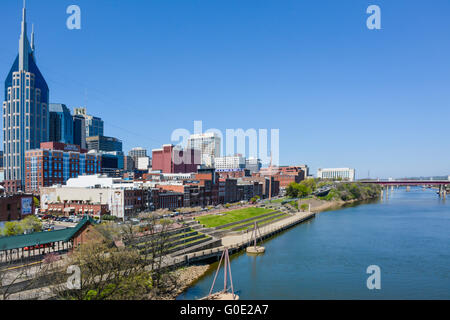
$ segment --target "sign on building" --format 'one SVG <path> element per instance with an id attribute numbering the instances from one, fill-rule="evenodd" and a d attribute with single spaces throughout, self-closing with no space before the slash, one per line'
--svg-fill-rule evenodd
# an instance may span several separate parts
<path id="1" fill-rule="evenodd" d="M 33 199 L 31 198 L 22 198 L 21 201 L 22 215 L 28 215 L 33 213 L 32 210 L 32 203 Z"/>

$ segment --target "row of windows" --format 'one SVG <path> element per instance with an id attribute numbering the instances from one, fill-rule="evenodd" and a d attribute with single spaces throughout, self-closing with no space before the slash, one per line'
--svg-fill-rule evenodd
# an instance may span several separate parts
<path id="1" fill-rule="evenodd" d="M 19 114 L 20 112 L 20 105 L 21 105 L 20 101 L 10 102 L 9 101 L 4 103 L 3 109 L 3 113 L 6 117 L 7 114 L 14 113 Z M 30 104 L 31 106 L 31 113 L 35 114 L 35 110 L 39 110 L 40 106 L 42 106 L 42 110 L 43 114 L 44 115 L 47 110 L 46 108 L 46 104 L 44 103 L 41 104 L 40 102 L 35 103 L 32 101 L 26 101 L 25 104 L 25 113 L 30 113 Z M 10 107 L 13 106 L 12 108 Z"/>
<path id="2" fill-rule="evenodd" d="M 38 88 L 34 89 L 27 86 L 25 89 L 25 99 L 28 100 L 33 100 L 34 96 L 37 102 L 41 102 L 41 90 Z M 12 90 L 8 90 L 7 101 L 17 100 L 21 100 L 21 94 L 20 86 L 18 86 L 13 88 L 9 87 L 10 88 L 7 88 Z"/>

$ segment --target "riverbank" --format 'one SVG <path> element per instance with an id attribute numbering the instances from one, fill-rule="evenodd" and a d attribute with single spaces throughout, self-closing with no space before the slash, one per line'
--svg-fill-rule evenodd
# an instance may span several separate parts
<path id="1" fill-rule="evenodd" d="M 358 202 L 364 200 L 356 200 L 356 199 L 344 201 L 342 200 L 322 200 L 314 198 L 309 198 L 311 199 L 300 200 L 299 203 L 299 207 L 303 204 L 308 204 L 312 206 L 310 208 L 312 213 L 319 213 L 328 210 L 334 209 L 338 209 L 346 205 Z"/>
<path id="2" fill-rule="evenodd" d="M 174 276 L 177 280 L 177 288 L 172 294 L 168 295 L 163 295 L 158 297 L 157 300 L 174 300 L 187 289 L 193 285 L 197 281 L 210 269 L 210 265 L 207 264 L 203 265 L 195 265 L 181 268 L 174 271 Z"/>

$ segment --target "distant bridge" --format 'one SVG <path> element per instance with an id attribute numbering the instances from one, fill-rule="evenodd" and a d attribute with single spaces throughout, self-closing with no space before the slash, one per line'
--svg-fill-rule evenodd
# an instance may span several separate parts
<path id="1" fill-rule="evenodd" d="M 450 180 L 361 180 L 357 182 L 368 184 L 377 184 L 385 186 L 446 186 L 450 185 Z"/>
<path id="2" fill-rule="evenodd" d="M 422 187 L 428 186 L 439 187 L 438 193 L 440 197 L 446 198 L 447 193 L 447 189 L 450 185 L 450 180 L 361 180 L 360 182 L 366 184 L 377 184 L 382 186 L 387 191 L 390 186 L 392 190 L 395 187 L 406 186 L 408 190 L 412 186 L 424 186 Z"/>

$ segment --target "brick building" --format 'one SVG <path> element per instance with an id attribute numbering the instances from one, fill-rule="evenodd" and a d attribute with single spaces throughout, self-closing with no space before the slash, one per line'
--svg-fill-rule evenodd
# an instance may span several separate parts
<path id="1" fill-rule="evenodd" d="M 35 209 L 34 205 L 33 196 L 29 194 L 16 194 L 14 195 L 0 196 L 0 221 L 4 222 L 9 221 L 21 220 L 28 215 L 34 214 Z"/>
<path id="2" fill-rule="evenodd" d="M 278 167 L 274 167 L 264 168 L 260 170 L 259 174 L 253 174 L 259 176 L 274 176 L 275 180 L 279 182 L 279 188 L 286 188 L 289 184 L 294 182 L 299 183 L 306 178 L 306 174 L 303 166 L 282 166 Z"/>
<path id="3" fill-rule="evenodd" d="M 52 203 L 48 205 L 47 212 L 51 214 L 58 215 L 66 215 L 64 216 L 73 215 L 81 215 L 86 214 L 92 216 L 97 216 L 99 217 L 110 212 L 109 211 L 108 205 L 96 203 L 95 204 L 89 203 L 82 201 L 74 201 L 68 201 L 57 203 Z"/>
<path id="4" fill-rule="evenodd" d="M 156 149 L 152 150 L 152 171 L 160 171 L 164 173 L 184 173 L 197 172 L 197 168 L 201 163 L 201 155 L 200 150 L 194 149 L 184 149 L 170 145 L 163 145 L 162 149 Z"/>
<path id="5" fill-rule="evenodd" d="M 41 144 L 40 149 L 30 150 L 25 153 L 25 188 L 26 192 L 38 193 L 41 187 L 46 187 L 58 184 L 65 184 L 67 180 L 85 174 L 95 174 L 101 171 L 101 157 L 95 154 L 87 154 L 85 150 L 76 145 L 72 145 L 55 142 L 46 142 Z"/>

